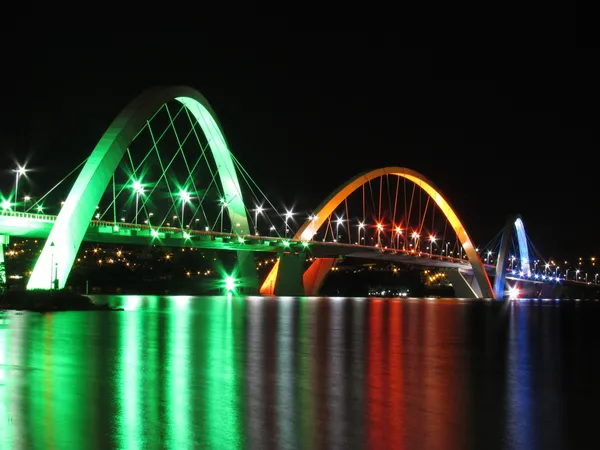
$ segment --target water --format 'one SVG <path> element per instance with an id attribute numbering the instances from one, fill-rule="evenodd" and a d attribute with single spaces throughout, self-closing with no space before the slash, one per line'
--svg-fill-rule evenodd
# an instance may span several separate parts
<path id="1" fill-rule="evenodd" d="M 0 449 L 185 449 L 189 448 L 322 449 L 545 449 L 574 449 L 597 448 L 597 423 L 600 394 L 599 334 L 600 304 L 593 302 L 522 302 L 509 304 L 449 300 L 198 298 L 119 297 L 110 300 L 127 308 L 125 312 L 0 313 Z"/>

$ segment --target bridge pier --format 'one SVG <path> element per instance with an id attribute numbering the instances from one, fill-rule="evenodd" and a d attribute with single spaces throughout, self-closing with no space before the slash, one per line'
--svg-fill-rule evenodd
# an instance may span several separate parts
<path id="1" fill-rule="evenodd" d="M 5 246 L 8 246 L 9 242 L 9 235 L 0 235 L 0 284 L 6 283 L 7 279 L 6 273 L 5 258 Z"/>
<path id="2" fill-rule="evenodd" d="M 276 296 L 305 296 L 303 278 L 306 254 L 302 252 L 296 253 L 289 253 L 279 253 L 278 269 L 276 277 L 269 287 L 270 291 Z"/>
<path id="3" fill-rule="evenodd" d="M 457 298 L 484 298 L 480 287 L 475 276 L 471 274 L 471 276 L 464 274 L 457 268 L 451 268 L 446 271 L 448 279 L 451 283 Z"/>
<path id="4" fill-rule="evenodd" d="M 305 295 L 310 296 L 317 296 L 329 272 L 338 258 L 317 258 L 304 273 L 303 278 L 303 283 Z"/>
<path id="5" fill-rule="evenodd" d="M 237 277 L 239 280 L 239 285 L 238 292 L 247 295 L 259 295 L 259 288 L 256 265 L 253 251 L 237 251 L 237 261 L 236 265 Z"/>

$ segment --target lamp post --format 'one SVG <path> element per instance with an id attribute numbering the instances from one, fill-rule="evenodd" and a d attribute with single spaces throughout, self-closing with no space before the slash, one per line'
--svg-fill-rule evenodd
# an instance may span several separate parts
<path id="1" fill-rule="evenodd" d="M 395 229 L 396 235 L 396 250 L 400 250 L 400 236 L 402 235 L 402 231 L 400 227 L 396 227 Z"/>
<path id="2" fill-rule="evenodd" d="M 343 219 L 342 217 L 338 217 L 336 220 L 336 240 L 338 243 L 340 239 L 339 228 L 343 223 Z"/>
<path id="3" fill-rule="evenodd" d="M 19 180 L 22 175 L 25 175 L 26 171 L 25 167 L 23 166 L 24 167 L 17 165 L 17 169 L 13 169 L 13 172 L 15 172 L 15 210 L 17 210 L 18 200 L 18 194 Z"/>
<path id="4" fill-rule="evenodd" d="M 381 247 L 381 232 L 383 229 L 383 225 L 380 223 L 378 223 L 377 226 L 377 246 L 380 247 Z"/>
<path id="5" fill-rule="evenodd" d="M 432 257 L 433 249 L 433 245 L 434 245 L 436 241 L 436 237 L 432 235 L 432 236 L 429 237 L 430 241 L 430 258 Z"/>
<path id="6" fill-rule="evenodd" d="M 293 216 L 293 214 L 292 210 L 290 210 L 285 213 L 285 236 L 287 239 L 289 230 L 288 227 L 288 223 L 289 219 Z"/>
<path id="7" fill-rule="evenodd" d="M 181 209 L 181 220 L 180 220 L 182 231 L 185 227 L 184 222 L 184 217 L 185 207 L 186 203 L 190 201 L 191 197 L 190 193 L 182 189 L 179 193 L 182 202 Z"/>
<path id="8" fill-rule="evenodd" d="M 257 206 L 255 210 L 254 225 L 254 233 L 257 237 L 258 235 L 258 215 L 261 214 L 262 214 L 263 210 L 262 206 Z"/>
<path id="9" fill-rule="evenodd" d="M 418 240 L 420 236 L 416 231 L 411 234 L 413 235 L 411 235 L 414 240 L 414 247 L 415 251 L 418 251 L 417 244 L 418 246 Z"/>
<path id="10" fill-rule="evenodd" d="M 362 222 L 359 222 L 358 227 L 358 239 L 357 243 L 358 245 L 362 245 L 361 242 L 361 230 L 364 230 L 365 226 L 366 225 Z M 362 234 L 364 235 L 364 233 Z M 364 236 L 363 237 L 364 240 Z"/>
<path id="11" fill-rule="evenodd" d="M 223 233 L 223 225 L 224 207 L 225 209 L 228 205 L 228 204 L 225 199 L 226 198 L 221 198 L 220 201 L 221 206 L 220 217 L 220 232 Z"/>
<path id="12" fill-rule="evenodd" d="M 138 224 L 139 206 L 139 199 L 140 195 L 142 195 L 144 191 L 144 187 L 140 181 L 135 181 L 132 186 L 134 190 L 135 194 L 135 224 Z"/>

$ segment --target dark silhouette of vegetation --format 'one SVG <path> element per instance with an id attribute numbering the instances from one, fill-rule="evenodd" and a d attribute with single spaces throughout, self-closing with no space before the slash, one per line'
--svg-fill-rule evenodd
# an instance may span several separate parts
<path id="1" fill-rule="evenodd" d="M 0 309 L 23 310 L 41 312 L 99 310 L 116 310 L 106 305 L 98 305 L 92 302 L 90 298 L 86 296 L 61 290 L 34 290 L 30 291 L 18 290 L 10 290 L 4 292 L 0 298 Z"/>

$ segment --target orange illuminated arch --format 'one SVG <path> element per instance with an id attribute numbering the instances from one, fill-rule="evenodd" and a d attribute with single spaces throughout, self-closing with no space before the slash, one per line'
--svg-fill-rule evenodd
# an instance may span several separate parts
<path id="1" fill-rule="evenodd" d="M 309 240 L 325 221 L 348 196 L 371 180 L 387 175 L 396 175 L 410 180 L 422 189 L 434 200 L 445 216 L 455 232 L 464 249 L 484 298 L 495 298 L 493 289 L 482 262 L 463 225 L 454 211 L 432 182 L 419 173 L 406 168 L 396 167 L 389 167 L 372 170 L 357 176 L 341 186 L 330 195 L 315 211 L 316 219 L 306 221 L 296 233 L 293 239 L 299 239 Z M 264 295 L 273 295 L 275 282 L 279 266 L 277 261 L 259 291 Z M 322 264 L 319 260 L 328 258 L 317 258 L 313 265 Z"/>

